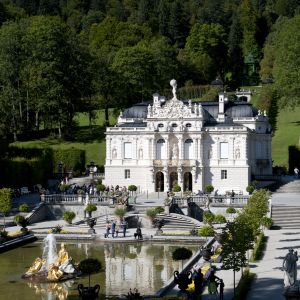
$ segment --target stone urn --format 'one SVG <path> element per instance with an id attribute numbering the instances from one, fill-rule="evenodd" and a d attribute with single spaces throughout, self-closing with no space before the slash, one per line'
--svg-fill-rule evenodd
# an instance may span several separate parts
<path id="1" fill-rule="evenodd" d="M 189 270 L 187 273 L 179 273 L 178 271 L 174 271 L 174 283 L 177 284 L 178 284 L 178 288 L 182 291 L 187 291 L 185 290 L 189 287 L 187 286 L 192 283 L 192 274 Z"/>
<path id="2" fill-rule="evenodd" d="M 88 231 L 88 233 L 95 234 L 95 229 L 93 228 L 96 224 L 96 220 L 92 218 L 90 218 L 87 220 L 87 224 L 90 228 Z"/>
<path id="3" fill-rule="evenodd" d="M 83 284 L 79 284 L 77 288 L 79 293 L 80 298 L 84 300 L 92 300 L 98 298 L 98 296 L 100 289 L 100 285 L 97 284 L 93 287 L 84 287 Z"/>

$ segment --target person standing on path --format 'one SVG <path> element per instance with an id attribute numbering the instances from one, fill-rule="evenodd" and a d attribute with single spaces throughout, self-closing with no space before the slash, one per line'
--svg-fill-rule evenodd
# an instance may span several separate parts
<path id="1" fill-rule="evenodd" d="M 113 239 L 115 237 L 114 234 L 115 236 L 116 223 L 117 222 L 113 221 L 111 227 L 111 232 Z"/>
<path id="2" fill-rule="evenodd" d="M 219 290 L 220 300 L 223 300 L 224 298 L 224 285 L 225 287 L 224 282 L 221 278 L 219 281 Z"/>
<path id="3" fill-rule="evenodd" d="M 294 169 L 295 178 L 297 179 L 299 176 L 299 170 L 296 166 Z"/>
<path id="4" fill-rule="evenodd" d="M 201 268 L 199 268 L 194 274 L 194 278 L 193 276 L 195 290 L 194 291 L 194 299 L 196 300 L 200 300 L 201 298 L 202 291 L 203 285 L 203 275 L 201 271 Z"/>
<path id="5" fill-rule="evenodd" d="M 284 274 L 284 285 L 285 287 L 289 287 L 295 285 L 297 277 L 297 266 L 298 256 L 297 251 L 292 250 L 294 249 L 289 249 L 289 253 L 287 254 L 286 255 L 283 261 L 282 270 L 283 268 Z"/>
<path id="6" fill-rule="evenodd" d="M 123 237 L 127 236 L 126 235 L 127 225 L 128 224 L 126 220 L 124 218 L 121 224 L 123 231 Z"/>

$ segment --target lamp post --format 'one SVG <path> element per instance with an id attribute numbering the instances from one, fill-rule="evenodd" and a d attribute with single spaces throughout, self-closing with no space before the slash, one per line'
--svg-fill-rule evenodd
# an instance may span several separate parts
<path id="1" fill-rule="evenodd" d="M 58 172 L 61 178 L 63 178 L 63 163 L 61 160 L 58 164 Z"/>

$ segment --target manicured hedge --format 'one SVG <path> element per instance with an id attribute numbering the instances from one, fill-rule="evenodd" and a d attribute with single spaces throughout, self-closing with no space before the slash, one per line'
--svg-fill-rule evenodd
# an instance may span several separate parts
<path id="1" fill-rule="evenodd" d="M 63 172 L 69 172 L 71 171 L 81 173 L 85 167 L 85 151 L 83 150 L 71 148 L 72 149 L 50 149 L 26 148 L 10 147 L 6 150 L 8 151 L 6 158 L 0 159 L 0 179 L 1 185 L 11 187 L 31 186 L 35 184 L 40 184 L 44 185 L 49 178 L 51 178 L 52 174 L 58 172 L 58 165 L 61 161 L 63 164 Z"/>

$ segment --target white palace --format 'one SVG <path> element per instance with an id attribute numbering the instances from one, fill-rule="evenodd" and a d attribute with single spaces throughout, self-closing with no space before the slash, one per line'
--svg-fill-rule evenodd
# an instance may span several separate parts
<path id="1" fill-rule="evenodd" d="M 219 93 L 219 102 L 204 102 L 182 101 L 177 98 L 176 91 L 177 85 L 174 79 L 170 83 L 173 89 L 173 99 L 167 100 L 158 94 L 153 94 L 153 103 L 139 103 L 121 112 L 116 127 L 108 127 L 106 131 L 106 145 L 105 184 L 110 185 L 127 186 L 133 184 L 139 187 L 140 191 L 145 192 L 170 191 L 176 182 L 184 190 L 190 190 L 194 192 L 203 191 L 206 184 L 212 184 L 219 194 L 232 190 L 242 193 L 246 193 L 246 188 L 256 175 L 272 175 L 271 140 L 271 128 L 266 115 L 252 106 L 247 100 L 229 101 L 226 93 Z"/>

